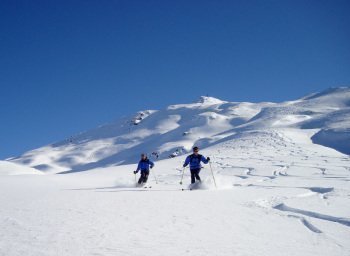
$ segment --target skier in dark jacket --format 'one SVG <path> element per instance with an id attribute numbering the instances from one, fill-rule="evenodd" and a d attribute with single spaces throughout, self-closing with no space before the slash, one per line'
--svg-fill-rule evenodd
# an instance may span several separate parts
<path id="1" fill-rule="evenodd" d="M 140 172 L 141 170 L 141 175 L 138 181 L 138 184 L 146 183 L 148 179 L 149 173 L 149 169 L 154 167 L 154 163 L 147 158 L 146 154 L 141 154 L 141 159 L 138 164 L 136 171 L 134 171 L 134 174 L 137 174 L 139 170 Z"/>
<path id="2" fill-rule="evenodd" d="M 188 156 L 187 157 L 184 164 L 183 163 L 183 167 L 185 167 L 189 164 L 190 165 L 191 179 L 191 184 L 195 183 L 195 180 L 201 181 L 199 174 L 199 173 L 202 167 L 201 164 L 202 161 L 205 165 L 206 164 L 210 161 L 210 158 L 209 157 L 205 158 L 204 156 L 199 154 L 199 149 L 198 147 L 194 147 L 193 150 L 193 154 L 192 154 Z"/>

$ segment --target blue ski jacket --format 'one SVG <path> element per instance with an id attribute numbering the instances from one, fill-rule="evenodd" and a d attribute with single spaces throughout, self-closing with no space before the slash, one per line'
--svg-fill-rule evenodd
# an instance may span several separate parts
<path id="1" fill-rule="evenodd" d="M 205 164 L 207 164 L 209 161 L 203 156 L 199 154 L 198 155 L 192 154 L 188 156 L 187 157 L 183 166 L 184 167 L 186 167 L 189 163 L 190 165 L 190 170 L 199 169 L 201 169 L 202 168 L 201 163 L 202 162 Z"/>
<path id="2" fill-rule="evenodd" d="M 140 160 L 138 164 L 138 166 L 136 172 L 140 171 L 141 169 L 141 172 L 145 171 L 149 171 L 149 169 L 154 167 L 154 163 L 148 159 L 144 159 L 146 160 Z"/>

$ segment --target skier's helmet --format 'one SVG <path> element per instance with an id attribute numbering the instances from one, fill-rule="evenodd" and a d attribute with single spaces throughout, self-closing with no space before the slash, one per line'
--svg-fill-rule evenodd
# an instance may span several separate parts
<path id="1" fill-rule="evenodd" d="M 194 147 L 193 148 L 193 152 L 198 152 L 199 150 L 200 149 L 196 146 Z"/>

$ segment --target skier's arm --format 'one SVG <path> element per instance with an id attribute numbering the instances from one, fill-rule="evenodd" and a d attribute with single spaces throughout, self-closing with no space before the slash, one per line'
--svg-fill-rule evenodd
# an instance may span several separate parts
<path id="1" fill-rule="evenodd" d="M 185 167 L 189 164 L 190 160 L 190 157 L 188 156 L 185 161 L 183 165 L 183 167 Z"/>
<path id="2" fill-rule="evenodd" d="M 149 162 L 151 170 L 154 166 L 154 162 L 150 161 Z"/>
<path id="3" fill-rule="evenodd" d="M 210 157 L 206 158 L 203 156 L 202 155 L 201 160 L 202 162 L 206 164 L 210 161 L 210 158 L 208 158 Z"/>
<path id="4" fill-rule="evenodd" d="M 141 162 L 139 162 L 137 168 L 135 172 L 136 174 L 141 168 Z"/>

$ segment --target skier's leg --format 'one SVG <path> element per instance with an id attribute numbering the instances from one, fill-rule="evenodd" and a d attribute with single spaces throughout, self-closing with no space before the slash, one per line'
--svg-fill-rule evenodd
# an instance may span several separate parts
<path id="1" fill-rule="evenodd" d="M 144 175 L 143 182 L 146 183 L 147 183 L 149 174 L 149 172 L 145 172 Z"/>
<path id="2" fill-rule="evenodd" d="M 195 178 L 199 181 L 201 181 L 201 179 L 199 175 L 200 169 L 199 169 L 197 170 L 196 170 L 195 174 Z"/>
<path id="3" fill-rule="evenodd" d="M 191 174 L 191 184 L 195 183 L 195 170 L 190 170 Z"/>
<path id="4" fill-rule="evenodd" d="M 144 178 L 144 174 L 142 171 L 139 179 L 138 181 L 138 185 L 139 184 L 143 183 Z"/>

